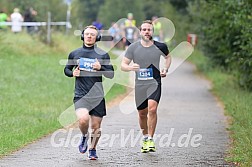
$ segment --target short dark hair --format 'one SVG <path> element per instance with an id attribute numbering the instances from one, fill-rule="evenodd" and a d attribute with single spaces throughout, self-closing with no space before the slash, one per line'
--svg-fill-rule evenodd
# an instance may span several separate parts
<path id="1" fill-rule="evenodd" d="M 140 28 L 140 32 L 141 30 L 141 26 L 146 23 L 152 25 L 153 28 L 152 28 L 154 32 L 154 29 L 153 24 L 151 20 L 144 20 L 141 25 Z"/>
<path id="2" fill-rule="evenodd" d="M 146 20 L 141 23 L 143 24 L 147 23 L 153 25 L 152 21 L 150 20 Z"/>

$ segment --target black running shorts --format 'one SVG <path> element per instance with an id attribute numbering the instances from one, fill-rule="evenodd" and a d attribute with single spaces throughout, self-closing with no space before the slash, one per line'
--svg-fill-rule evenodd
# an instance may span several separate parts
<path id="1" fill-rule="evenodd" d="M 158 103 L 159 103 L 161 96 L 161 84 L 152 84 L 148 85 L 136 85 L 135 88 L 135 101 L 137 109 L 139 110 L 146 109 L 144 108 L 148 107 L 148 100 L 150 99 L 154 100 Z"/>
<path id="2" fill-rule="evenodd" d="M 74 97 L 73 102 L 74 102 L 75 110 L 82 108 L 86 108 L 89 112 L 89 115 L 93 115 L 101 118 L 106 115 L 106 112 L 105 99 L 101 97 L 102 98 L 92 98 L 78 97 Z"/>

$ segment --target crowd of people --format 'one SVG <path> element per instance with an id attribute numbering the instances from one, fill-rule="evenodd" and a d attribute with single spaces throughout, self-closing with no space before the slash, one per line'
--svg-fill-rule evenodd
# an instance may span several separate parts
<path id="1" fill-rule="evenodd" d="M 37 11 L 32 8 L 31 6 L 24 11 L 24 15 L 23 13 L 22 15 L 19 8 L 14 8 L 12 13 L 8 16 L 5 9 L 2 9 L 0 12 L 0 23 L 10 22 L 12 23 L 11 27 L 11 31 L 14 33 L 20 33 L 22 30 L 22 23 L 25 22 L 36 22 L 36 19 Z M 31 34 L 35 32 L 37 29 L 37 27 L 35 26 L 26 26 L 27 33 Z M 1 24 L 0 27 L 0 31 L 5 31 L 8 29 L 7 25 Z"/>
<path id="2" fill-rule="evenodd" d="M 124 21 L 125 22 L 112 22 L 110 27 L 108 31 L 109 31 L 109 33 L 113 38 L 113 42 L 112 40 L 111 46 L 114 46 L 121 49 L 127 49 L 131 43 L 132 43 L 140 39 L 139 29 L 138 29 L 133 13 L 129 13 L 128 12 L 127 17 Z M 158 17 L 157 16 L 153 16 L 152 19 L 151 18 L 154 27 L 153 38 L 156 41 L 163 41 L 163 34 L 162 25 L 160 21 L 158 21 Z M 97 29 L 102 31 L 104 27 L 104 25 L 97 19 L 92 23 Z"/>
<path id="3" fill-rule="evenodd" d="M 140 37 L 138 28 L 136 26 L 136 21 L 134 18 L 133 13 L 128 13 L 127 15 L 127 19 L 122 23 L 112 22 L 110 27 L 108 31 L 109 31 L 109 33 L 113 38 L 111 45 L 112 46 L 122 49 L 127 49 L 130 44 L 138 40 Z M 6 12 L 6 9 L 4 9 L 0 10 L 0 26 L 0 31 L 6 31 L 8 28 L 8 26 L 1 23 L 10 22 L 12 22 L 11 29 L 12 33 L 18 33 L 22 31 L 23 29 L 22 23 L 25 22 L 36 22 L 37 11 L 32 8 L 33 7 L 28 7 L 21 15 L 21 13 L 19 8 L 14 8 L 12 13 L 9 16 Z M 152 18 L 153 24 L 155 30 L 153 35 L 153 39 L 157 41 L 159 41 L 163 40 L 163 36 L 162 27 L 161 23 L 158 21 L 158 17 L 157 16 L 153 16 Z M 26 25 L 26 30 L 28 34 L 33 34 L 38 31 L 38 27 L 33 25 Z M 92 25 L 96 27 L 100 32 L 104 29 L 104 25 L 98 20 L 100 19 L 96 19 L 96 20 L 92 22 Z"/>

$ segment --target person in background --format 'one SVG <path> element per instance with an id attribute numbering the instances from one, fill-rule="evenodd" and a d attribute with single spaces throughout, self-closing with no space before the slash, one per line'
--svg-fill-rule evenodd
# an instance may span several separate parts
<path id="1" fill-rule="evenodd" d="M 19 10 L 18 8 L 14 8 L 14 12 L 11 14 L 10 18 L 12 23 L 12 27 L 11 28 L 12 32 L 17 33 L 21 32 L 22 30 L 22 26 L 23 18 L 21 14 L 20 15 Z"/>
<path id="2" fill-rule="evenodd" d="M 37 11 L 35 10 L 31 7 L 27 9 L 26 10 L 24 14 L 24 22 L 35 22 L 36 20 L 35 18 L 37 14 Z M 27 33 L 32 34 L 34 33 L 37 28 L 36 26 L 27 26 Z"/>
<path id="3" fill-rule="evenodd" d="M 121 39 L 120 30 L 117 23 L 113 22 L 112 21 L 111 26 L 108 31 L 109 31 L 109 34 L 113 37 L 113 41 L 111 43 L 112 48 L 113 46 L 117 46 L 117 45 Z"/>
<path id="4" fill-rule="evenodd" d="M 163 36 L 162 25 L 160 21 L 158 21 L 158 17 L 157 16 L 153 16 L 152 19 L 152 21 L 154 29 L 153 36 L 153 40 L 158 41 L 159 41 L 159 42 L 163 40 Z"/>
<path id="5" fill-rule="evenodd" d="M 103 28 L 103 24 L 98 20 L 100 19 L 95 19 L 97 20 L 93 22 L 92 25 L 96 27 L 98 30 L 102 30 Z"/>
<path id="6" fill-rule="evenodd" d="M 136 22 L 133 18 L 133 14 L 132 13 L 128 13 L 127 18 L 125 21 L 124 25 L 123 40 L 123 41 L 125 45 L 125 50 L 127 50 L 128 46 L 132 43 L 137 39 L 137 31 L 138 33 L 136 26 Z"/>
<path id="7" fill-rule="evenodd" d="M 0 23 L 6 23 L 4 22 L 9 21 L 9 17 L 8 16 L 4 11 L 5 10 L 1 10 L 0 13 Z M 7 26 L 5 25 L 0 25 L 0 30 L 6 30 L 7 28 Z"/>
<path id="8" fill-rule="evenodd" d="M 128 13 L 127 15 L 127 19 L 125 21 L 125 26 L 131 26 L 129 25 L 136 26 L 136 20 L 134 20 L 134 18 L 133 13 Z"/>

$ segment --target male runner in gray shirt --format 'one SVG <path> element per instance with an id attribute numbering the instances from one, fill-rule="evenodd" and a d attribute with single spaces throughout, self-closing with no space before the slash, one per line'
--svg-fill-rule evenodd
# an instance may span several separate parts
<path id="1" fill-rule="evenodd" d="M 161 95 L 161 77 L 166 77 L 166 73 L 167 73 L 171 63 L 171 59 L 168 48 L 166 44 L 155 41 L 152 40 L 153 30 L 153 25 L 151 21 L 147 20 L 142 23 L 140 30 L 141 40 L 134 43 L 130 45 L 126 52 L 125 56 L 122 61 L 121 66 L 122 71 L 136 71 L 135 86 L 135 100 L 139 115 L 139 123 L 143 133 L 144 137 L 142 145 L 141 152 L 145 153 L 150 152 L 155 152 L 156 150 L 155 145 L 153 139 L 157 122 L 157 109 L 158 105 Z M 162 55 L 165 59 L 165 64 L 163 69 L 159 71 L 160 56 Z M 129 64 L 133 61 L 132 65 Z"/>

